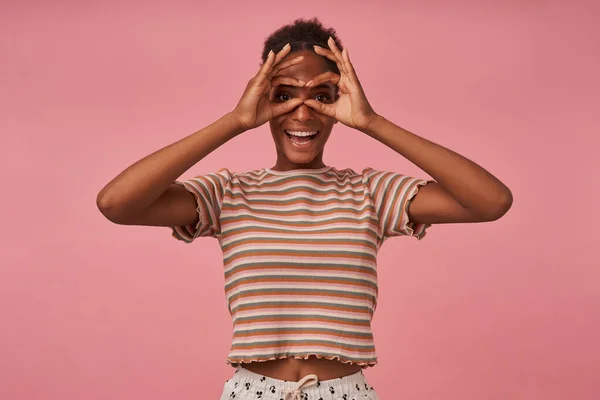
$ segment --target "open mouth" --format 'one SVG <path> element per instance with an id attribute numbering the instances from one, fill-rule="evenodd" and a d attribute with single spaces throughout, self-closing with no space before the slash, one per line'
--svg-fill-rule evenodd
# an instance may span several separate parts
<path id="1" fill-rule="evenodd" d="M 287 131 L 287 130 L 283 132 L 285 132 L 288 138 L 292 143 L 294 145 L 298 147 L 308 147 L 316 137 L 320 131 Z"/>

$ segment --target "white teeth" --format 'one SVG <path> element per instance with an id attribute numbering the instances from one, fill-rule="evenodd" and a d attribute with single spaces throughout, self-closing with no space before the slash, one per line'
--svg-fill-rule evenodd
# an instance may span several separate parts
<path id="1" fill-rule="evenodd" d="M 286 133 L 291 135 L 293 136 L 304 137 L 316 135 L 319 132 L 317 131 L 285 131 Z"/>

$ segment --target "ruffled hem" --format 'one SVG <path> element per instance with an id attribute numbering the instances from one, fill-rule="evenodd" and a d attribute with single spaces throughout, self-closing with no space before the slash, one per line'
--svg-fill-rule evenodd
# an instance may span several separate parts
<path id="1" fill-rule="evenodd" d="M 274 356 L 267 358 L 250 358 L 239 360 L 233 360 L 230 358 L 226 359 L 225 363 L 231 365 L 232 367 L 236 367 L 241 364 L 248 364 L 254 362 L 263 362 L 276 360 L 290 358 L 306 360 L 310 357 L 314 357 L 318 359 L 322 359 L 333 360 L 341 362 L 345 364 L 354 365 L 358 365 L 363 369 L 377 365 L 377 360 L 371 361 L 359 361 L 346 359 L 339 356 L 326 356 L 320 355 L 316 353 L 310 353 L 303 356 L 297 355 L 283 355 L 278 357 Z"/>
<path id="2" fill-rule="evenodd" d="M 414 197 L 418 194 L 420 187 L 427 185 L 430 181 L 422 180 L 416 180 L 415 184 L 411 191 L 408 193 L 406 203 L 404 208 L 402 211 L 405 215 L 403 226 L 400 227 L 400 231 L 406 232 L 406 236 L 411 237 L 415 237 L 418 241 L 424 238 L 427 232 L 427 229 L 432 225 L 423 223 L 416 224 L 408 219 L 408 211 L 410 204 L 414 199 Z"/>

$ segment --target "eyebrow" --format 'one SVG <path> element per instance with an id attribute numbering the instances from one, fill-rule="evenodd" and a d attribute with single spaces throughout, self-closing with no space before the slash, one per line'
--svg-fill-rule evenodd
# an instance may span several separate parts
<path id="1" fill-rule="evenodd" d="M 324 83 L 317 86 L 311 87 L 310 88 L 311 90 L 330 89 L 336 90 L 335 89 L 336 85 L 331 84 L 331 86 L 326 84 L 327 83 Z M 284 85 L 286 84 L 282 85 L 276 86 L 280 88 L 291 89 L 299 89 L 302 87 L 299 87 L 291 85 Z"/>

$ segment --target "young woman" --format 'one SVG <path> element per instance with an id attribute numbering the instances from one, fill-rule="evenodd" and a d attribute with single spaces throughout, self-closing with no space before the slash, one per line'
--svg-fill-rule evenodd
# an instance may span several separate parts
<path id="1" fill-rule="evenodd" d="M 346 50 L 332 29 L 325 29 L 318 20 L 299 20 L 274 32 L 265 42 L 260 71 L 249 82 L 236 108 L 209 126 L 136 162 L 111 181 L 98 195 L 98 207 L 109 220 L 119 224 L 165 226 L 172 227 L 174 237 L 187 242 L 206 236 L 218 238 L 224 255 L 226 297 L 234 325 L 233 343 L 227 361 L 237 370 L 225 384 L 222 398 L 305 399 L 377 399 L 376 393 L 366 381 L 361 369 L 377 364 L 370 324 L 377 301 L 376 253 L 386 239 L 396 236 L 414 236 L 420 239 L 431 224 L 493 221 L 504 215 L 513 203 L 510 190 L 489 172 L 459 154 L 398 127 L 371 108 Z M 368 167 L 359 172 L 327 166 L 323 160 L 324 147 L 336 122 L 358 130 L 388 146 L 433 177 L 433 182 Z M 175 181 L 187 170 L 229 140 L 268 121 L 277 152 L 277 161 L 273 167 L 239 173 L 225 169 L 183 181 Z"/>

